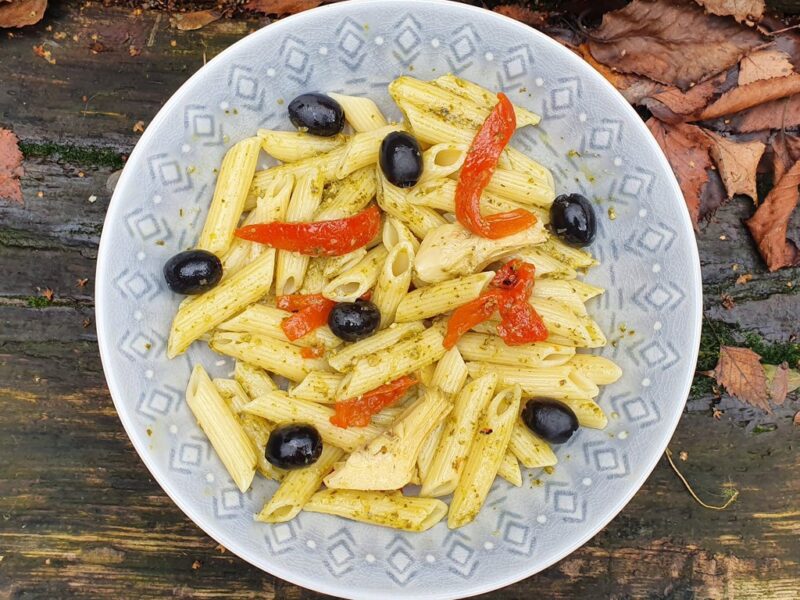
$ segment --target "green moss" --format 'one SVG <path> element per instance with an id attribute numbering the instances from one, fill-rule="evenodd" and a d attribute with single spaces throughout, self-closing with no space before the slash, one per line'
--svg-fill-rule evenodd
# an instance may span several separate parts
<path id="1" fill-rule="evenodd" d="M 775 343 L 768 343 L 756 333 L 750 332 L 744 333 L 744 346 L 750 348 L 762 357 L 762 362 L 777 365 L 785 361 L 792 367 L 797 367 L 800 363 L 800 343 L 785 342 Z"/>
<path id="2" fill-rule="evenodd" d="M 40 296 L 29 296 L 26 300 L 27 306 L 31 308 L 43 308 L 49 305 L 50 301 L 44 297 Z"/>
<path id="3" fill-rule="evenodd" d="M 22 141 L 18 146 L 26 158 L 51 158 L 73 164 L 89 167 L 108 167 L 115 170 L 123 168 L 126 157 L 113 150 L 95 147 L 80 147 L 49 142 L 40 143 Z"/>

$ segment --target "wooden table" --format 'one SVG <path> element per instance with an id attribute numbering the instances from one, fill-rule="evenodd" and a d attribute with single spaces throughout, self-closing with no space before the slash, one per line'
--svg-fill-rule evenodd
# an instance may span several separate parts
<path id="1" fill-rule="evenodd" d="M 49 9 L 45 23 L 10 36 L 0 31 L 0 126 L 13 129 L 23 142 L 25 207 L 0 203 L 0 598 L 141 597 L 316 598 L 320 596 L 260 571 L 222 549 L 185 517 L 150 477 L 123 430 L 107 390 L 97 350 L 93 302 L 95 261 L 102 223 L 116 175 L 137 140 L 136 122 L 148 123 L 174 90 L 206 60 L 268 20 L 221 21 L 195 32 L 177 32 L 163 13 L 59 4 Z M 677 463 L 703 498 L 719 503 L 720 485 L 728 482 L 741 491 L 738 501 L 721 513 L 699 507 L 663 460 L 635 498 L 605 530 L 577 552 L 544 572 L 495 594 L 499 598 L 796 598 L 800 592 L 800 431 L 790 420 L 800 407 L 796 395 L 771 415 L 757 413 L 730 399 L 715 400 L 708 380 L 698 380 L 670 448 L 687 455 Z M 698 239 L 703 266 L 706 314 L 700 369 L 713 368 L 719 341 L 747 341 L 773 363 L 798 354 L 800 302 L 800 268 L 767 274 L 740 222 L 751 210 L 746 199 L 726 205 Z M 51 52 L 55 65 L 35 55 L 31 47 L 41 44 Z M 96 34 L 109 51 L 95 54 L 88 48 Z M 53 301 L 45 304 L 38 295 L 47 287 L 54 291 Z M 735 285 L 735 279 L 746 272 L 754 276 L 748 284 Z M 736 305 L 727 311 L 719 300 L 726 293 Z M 712 419 L 712 405 L 724 411 L 720 420 Z"/>

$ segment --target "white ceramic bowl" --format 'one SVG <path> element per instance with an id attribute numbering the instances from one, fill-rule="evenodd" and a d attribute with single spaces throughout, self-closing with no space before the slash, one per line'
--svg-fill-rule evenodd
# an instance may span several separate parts
<path id="1" fill-rule="evenodd" d="M 348 598 L 454 598 L 490 591 L 534 574 L 569 554 L 597 533 L 628 502 L 657 463 L 679 419 L 695 365 L 700 330 L 701 298 L 699 264 L 693 232 L 679 189 L 663 155 L 637 115 L 604 79 L 571 52 L 531 28 L 493 13 L 455 3 L 424 0 L 370 0 L 335 4 L 288 18 L 252 34 L 213 59 L 180 88 L 153 120 L 129 159 L 110 204 L 101 241 L 97 274 L 97 327 L 103 365 L 120 418 L 141 457 L 161 486 L 191 519 L 224 546 L 256 566 L 302 586 Z M 589 309 L 613 342 L 601 352 L 623 366 L 624 378 L 603 390 L 599 402 L 611 418 L 606 431 L 584 430 L 556 450 L 560 461 L 553 474 L 528 473 L 520 490 L 499 480 L 475 523 L 451 532 L 443 522 L 424 534 L 410 534 L 304 512 L 291 523 L 269 526 L 252 519 L 276 484 L 259 479 L 246 495 L 237 491 L 186 407 L 182 394 L 193 362 L 200 361 L 217 375 L 229 373 L 231 365 L 198 344 L 179 360 L 166 360 L 165 342 L 179 298 L 167 289 L 160 274 L 164 261 L 196 240 L 213 190 L 215 171 L 227 147 L 261 127 L 290 128 L 285 103 L 305 91 L 336 91 L 371 96 L 390 115 L 399 116 L 388 97 L 386 84 L 401 73 L 429 79 L 450 71 L 499 91 L 544 116 L 540 127 L 520 131 L 512 143 L 552 169 L 559 193 L 576 191 L 601 200 L 598 238 L 591 249 L 602 262 L 587 278 L 609 291 Z M 615 221 L 605 217 L 610 206 L 617 212 Z"/>

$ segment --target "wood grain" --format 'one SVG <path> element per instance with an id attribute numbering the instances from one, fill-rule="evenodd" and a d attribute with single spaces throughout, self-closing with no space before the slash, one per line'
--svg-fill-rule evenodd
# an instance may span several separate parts
<path id="1" fill-rule="evenodd" d="M 307 599 L 324 597 L 274 578 L 222 550 L 179 511 L 149 475 L 125 435 L 107 391 L 98 355 L 93 320 L 94 264 L 103 218 L 111 195 L 107 183 L 139 138 L 131 129 L 138 119 L 147 123 L 178 86 L 208 59 L 267 19 L 220 21 L 193 33 L 173 31 L 165 14 L 88 5 L 56 4 L 41 25 L 18 32 L 0 42 L 0 126 L 13 128 L 26 146 L 25 207 L 0 203 L 0 524 L 0 598 L 130 597 L 253 598 Z M 800 434 L 790 418 L 800 407 L 795 394 L 773 416 L 759 415 L 730 398 L 718 403 L 711 394 L 695 389 L 671 446 L 676 455 L 685 450 L 688 460 L 677 462 L 703 499 L 714 502 L 726 482 L 740 490 L 739 500 L 726 512 L 705 511 L 692 500 L 663 460 L 624 512 L 587 545 L 548 570 L 491 596 L 498 598 L 795 598 L 800 588 Z M 743 200 L 726 205 L 698 239 L 702 261 L 707 322 L 704 338 L 712 347 L 716 336 L 758 339 L 776 356 L 792 351 L 791 336 L 798 336 L 800 268 L 767 274 L 740 223 L 753 209 Z M 53 66 L 33 54 L 31 46 L 46 43 L 58 62 Z M 30 306 L 43 288 L 54 289 L 54 301 L 41 309 Z M 94 33 L 112 50 L 94 55 L 87 47 Z M 735 299 L 732 311 L 719 305 L 723 293 Z M 711 419 L 712 404 L 726 411 L 721 420 Z M 741 273 L 754 274 L 746 286 L 734 283 Z M 137 57 L 129 54 L 131 44 L 142 51 Z"/>

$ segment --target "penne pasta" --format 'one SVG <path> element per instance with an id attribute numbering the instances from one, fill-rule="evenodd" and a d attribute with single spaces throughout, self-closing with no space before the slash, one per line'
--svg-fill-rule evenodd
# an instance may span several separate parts
<path id="1" fill-rule="evenodd" d="M 427 531 L 444 517 L 448 509 L 445 503 L 435 499 L 402 496 L 401 492 L 377 492 L 346 490 L 322 490 L 311 497 L 304 507 L 305 511 L 329 514 L 366 523 L 414 532 Z"/>
<path id="2" fill-rule="evenodd" d="M 516 421 L 509 444 L 509 450 L 519 461 L 525 468 L 540 468 L 550 466 L 557 464 L 557 457 L 548 444 L 533 433 L 528 427 L 523 424 L 521 420 Z"/>
<path id="3" fill-rule="evenodd" d="M 446 394 L 451 395 L 458 393 L 464 385 L 468 376 L 466 365 L 458 348 L 454 346 L 444 354 L 437 364 L 430 383 L 431 387 L 437 388 Z"/>
<path id="4" fill-rule="evenodd" d="M 535 247 L 523 248 L 512 253 L 508 258 L 513 259 L 520 259 L 535 265 L 537 278 L 548 278 L 570 280 L 574 280 L 577 275 L 576 270 L 560 262 L 551 256 Z"/>
<path id="5" fill-rule="evenodd" d="M 547 342 L 541 342 L 509 346 L 498 336 L 476 333 L 466 333 L 458 340 L 457 347 L 466 361 L 480 361 L 510 366 L 531 367 L 541 368 L 566 364 L 575 356 L 575 349 L 571 347 L 561 346 Z"/>
<path id="6" fill-rule="evenodd" d="M 424 331 L 425 327 L 421 321 L 399 324 L 395 324 L 363 340 L 344 346 L 328 358 L 329 365 L 338 371 L 343 372 L 352 368 L 360 358 L 373 355 L 380 351 L 393 346 Z"/>
<path id="7" fill-rule="evenodd" d="M 256 452 L 250 440 L 230 408 L 225 402 L 202 366 L 195 364 L 186 391 L 186 401 L 198 423 L 210 441 L 212 446 L 239 490 L 244 493 L 250 486 L 255 474 L 257 457 Z"/>
<path id="8" fill-rule="evenodd" d="M 322 295 L 336 302 L 353 302 L 362 296 L 374 286 L 378 278 L 380 270 L 384 263 L 388 253 L 384 247 L 381 245 L 368 252 L 362 260 L 352 267 L 327 283 L 322 290 Z"/>
<path id="9" fill-rule="evenodd" d="M 319 156 L 342 146 L 347 142 L 347 137 L 341 134 L 328 137 L 318 136 L 298 131 L 278 131 L 263 129 L 259 129 L 257 134 L 260 140 L 261 148 L 268 154 L 281 162 L 290 163 Z"/>
<path id="10" fill-rule="evenodd" d="M 538 180 L 532 174 L 498 168 L 485 188 L 487 192 L 526 205 L 532 205 L 544 208 L 549 208 L 555 198 L 555 194 L 553 188 Z"/>
<path id="11" fill-rule="evenodd" d="M 344 111 L 346 120 L 356 132 L 366 132 L 385 127 L 387 122 L 375 103 L 371 99 L 364 97 L 349 96 L 335 93 L 329 93 L 328 95 L 336 100 L 342 107 Z"/>
<path id="12" fill-rule="evenodd" d="M 421 239 L 430 231 L 442 225 L 446 224 L 446 220 L 434 210 L 426 207 L 413 205 L 408 200 L 408 192 L 392 185 L 380 173 L 378 178 L 377 195 L 377 202 L 381 209 L 401 222 L 412 231 L 415 236 Z"/>
<path id="13" fill-rule="evenodd" d="M 395 317 L 396 322 L 403 322 L 414 321 L 428 318 L 448 312 L 477 298 L 486 288 L 494 276 L 494 272 L 490 271 L 451 279 L 409 292 L 398 305 Z"/>
<path id="14" fill-rule="evenodd" d="M 406 225 L 404 225 L 401 221 L 390 216 L 386 216 L 382 231 L 382 241 L 384 246 L 390 251 L 399 243 L 406 242 L 410 244 L 415 252 L 419 249 L 420 242 L 409 229 Z"/>
<path id="15" fill-rule="evenodd" d="M 499 377 L 499 386 L 520 385 L 525 397 L 547 397 L 561 400 L 570 398 L 578 400 L 594 398 L 599 392 L 598 388 L 579 374 L 577 370 L 567 365 L 540 368 L 522 367 L 476 362 L 466 362 L 471 377 L 477 377 L 489 372 L 495 372 Z"/>
<path id="16" fill-rule="evenodd" d="M 384 138 L 390 133 L 402 130 L 402 125 L 387 125 L 381 128 L 354 134 L 345 146 L 345 151 L 341 158 L 334 174 L 337 179 L 342 179 L 357 170 L 377 163 L 380 146 Z"/>
<path id="17" fill-rule="evenodd" d="M 415 187 L 425 182 L 441 178 L 445 178 L 458 172 L 461 168 L 466 157 L 468 146 L 461 144 L 455 144 L 441 143 L 433 146 L 424 151 L 422 155 L 422 174 Z"/>
<path id="18" fill-rule="evenodd" d="M 421 481 L 420 486 L 427 475 L 431 464 L 438 448 L 439 442 L 447 420 L 443 420 L 433 429 L 432 429 L 425 439 L 421 447 L 417 460 L 417 471 Z"/>
<path id="19" fill-rule="evenodd" d="M 618 380 L 622 375 L 622 370 L 612 361 L 603 357 L 584 354 L 576 354 L 569 362 L 568 364 L 597 385 L 606 385 L 611 384 Z"/>
<path id="20" fill-rule="evenodd" d="M 492 108 L 498 103 L 497 96 L 488 90 L 474 83 L 451 74 L 447 74 L 436 79 L 430 82 L 434 86 L 447 90 L 459 97 L 470 101 L 479 106 L 484 106 L 488 109 Z M 541 121 L 541 116 L 516 105 L 514 106 L 518 127 L 528 125 L 536 125 Z"/>
<path id="21" fill-rule="evenodd" d="M 501 477 L 516 487 L 521 487 L 522 483 L 522 475 L 517 458 L 508 450 L 503 457 L 503 458 L 498 469 L 497 475 Z"/>
<path id="22" fill-rule="evenodd" d="M 329 195 L 324 199 L 315 215 L 315 220 L 321 221 L 345 218 L 356 214 L 366 207 L 375 196 L 376 192 L 377 181 L 374 166 L 368 166 L 354 172 L 343 179 L 332 182 L 329 187 Z"/>
<path id="23" fill-rule="evenodd" d="M 320 261 L 322 268 L 322 273 L 325 278 L 329 280 L 338 276 L 357 265 L 367 254 L 367 249 L 363 247 L 340 256 L 314 259 Z"/>
<path id="24" fill-rule="evenodd" d="M 581 249 L 570 246 L 551 235 L 541 246 L 540 249 L 561 262 L 575 269 L 588 268 L 598 263 L 589 253 Z"/>
<path id="25" fill-rule="evenodd" d="M 278 340 L 289 342 L 281 326 L 282 321 L 292 313 L 264 304 L 253 304 L 234 317 L 218 325 L 217 329 L 221 331 L 249 333 L 265 336 Z M 306 347 L 322 346 L 326 348 L 334 348 L 342 344 L 342 340 L 334 335 L 328 326 L 324 325 L 315 329 L 301 338 L 291 341 L 294 345 Z"/>
<path id="26" fill-rule="evenodd" d="M 299 383 L 288 391 L 289 396 L 292 397 L 324 404 L 331 404 L 335 402 L 335 394 L 343 378 L 341 374 L 319 371 L 312 371 Z"/>
<path id="27" fill-rule="evenodd" d="M 381 316 L 380 327 L 385 328 L 394 322 L 396 309 L 408 293 L 409 286 L 411 282 L 414 259 L 414 251 L 412 245 L 408 242 L 400 242 L 390 250 L 378 275 L 372 300 L 379 310 Z"/>
<path id="28" fill-rule="evenodd" d="M 239 360 L 235 363 L 234 378 L 242 387 L 251 400 L 261 395 L 277 389 L 277 385 L 264 370 Z"/>

